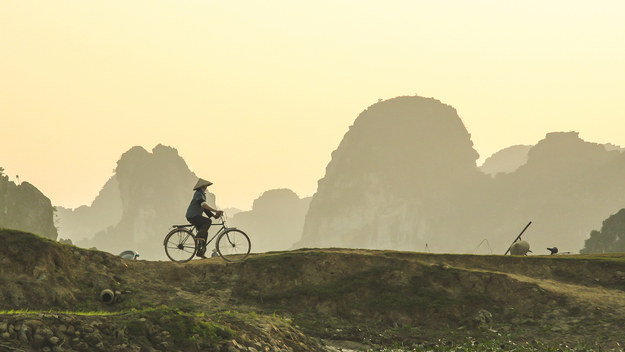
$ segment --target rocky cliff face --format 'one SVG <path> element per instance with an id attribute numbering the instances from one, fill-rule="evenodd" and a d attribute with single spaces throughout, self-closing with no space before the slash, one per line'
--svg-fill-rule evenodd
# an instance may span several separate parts
<path id="1" fill-rule="evenodd" d="M 602 220 L 625 206 L 625 155 L 618 149 L 584 141 L 574 132 L 549 134 L 534 146 L 519 151 L 527 158 L 491 178 L 475 167 L 477 156 L 468 133 L 454 109 L 435 100 L 418 97 L 401 97 L 375 104 L 360 114 L 332 156 L 324 177 L 320 180 L 306 217 L 302 240 L 296 244 L 302 247 L 342 247 L 395 249 L 423 251 L 475 253 L 479 244 L 486 239 L 493 253 L 504 253 L 510 243 L 529 221 L 533 222 L 523 238 L 531 244 L 534 254 L 548 254 L 546 248 L 556 246 L 564 251 L 579 251 L 592 229 L 598 228 Z"/>
<path id="2" fill-rule="evenodd" d="M 95 234 L 91 239 L 77 242 L 84 247 L 94 247 L 116 254 L 127 249 L 137 250 L 143 259 L 165 259 L 162 241 L 171 225 L 187 223 L 184 214 L 193 193 L 192 188 L 197 180 L 175 148 L 159 145 L 150 152 L 141 147 L 134 147 L 121 156 L 114 174 L 118 184 L 121 207 L 121 214 L 119 222 L 112 226 Z M 208 194 L 208 201 L 214 205 L 215 199 L 214 195 Z"/>
<path id="3" fill-rule="evenodd" d="M 434 99 L 418 97 L 399 97 L 373 105 L 360 114 L 338 147 L 333 153 L 324 178 L 319 181 L 317 193 L 313 197 L 306 219 L 302 239 L 297 246 L 343 246 L 359 248 L 391 248 L 409 250 L 424 250 L 426 244 L 448 250 L 462 248 L 449 241 L 463 237 L 462 227 L 472 228 L 473 224 L 465 224 L 466 210 L 474 208 L 473 204 L 480 201 L 479 192 L 490 180 L 476 168 L 477 153 L 473 148 L 470 136 L 454 109 Z"/>
<path id="4" fill-rule="evenodd" d="M 309 207 L 310 197 L 301 199 L 292 191 L 288 189 L 275 189 L 264 192 L 259 198 L 254 201 L 252 210 L 235 214 L 232 220 L 228 225 L 232 225 L 242 229 L 252 237 L 252 252 L 262 252 L 291 249 L 296 241 L 301 238 L 305 215 Z"/>
<path id="5" fill-rule="evenodd" d="M 24 182 L 18 185 L 13 182 L 9 181 L 8 177 L 1 172 L 2 168 L 0 168 L 0 227 L 9 228 L 36 233 L 51 239 L 56 239 L 58 234 L 54 224 L 53 214 L 54 210 L 49 199 L 34 186 L 28 182 Z"/>

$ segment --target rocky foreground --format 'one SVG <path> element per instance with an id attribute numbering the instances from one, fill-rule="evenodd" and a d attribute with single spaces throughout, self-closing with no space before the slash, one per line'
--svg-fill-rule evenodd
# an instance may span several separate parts
<path id="1" fill-rule="evenodd" d="M 433 346 L 502 341 L 513 346 L 599 346 L 603 349 L 618 349 L 623 343 L 621 328 L 625 322 L 625 259 L 623 255 L 602 256 L 534 256 L 530 257 L 447 255 L 385 251 L 334 249 L 313 249 L 252 255 L 245 263 L 227 264 L 217 258 L 193 261 L 182 265 L 170 262 L 128 261 L 106 253 L 61 244 L 22 232 L 0 229 L 0 351 L 326 351 L 338 346 L 366 349 L 402 348 L 408 350 Z M 100 295 L 106 288 L 117 293 L 113 299 L 103 302 Z"/>
<path id="2" fill-rule="evenodd" d="M 246 351 L 254 352 L 267 351 L 326 351 L 317 339 L 310 338 L 284 320 L 277 318 L 250 316 L 231 312 L 218 314 L 211 317 L 163 309 L 156 309 L 139 312 L 130 312 L 110 315 L 70 313 L 13 313 L 0 315 L 0 330 L 1 334 L 0 351 L 4 348 L 9 350 L 59 351 Z"/>

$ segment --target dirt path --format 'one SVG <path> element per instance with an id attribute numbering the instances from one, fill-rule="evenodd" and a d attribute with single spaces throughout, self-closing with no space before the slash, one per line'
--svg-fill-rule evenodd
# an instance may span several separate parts
<path id="1" fill-rule="evenodd" d="M 622 310 L 625 305 L 625 292 L 618 290 L 601 287 L 591 287 L 580 285 L 570 284 L 548 279 L 537 279 L 522 275 L 501 272 L 501 273 L 519 281 L 531 283 L 535 284 L 548 291 L 564 295 L 584 305 L 588 305 L 592 307 L 598 307 L 603 310 L 614 313 L 620 313 L 621 316 L 625 315 L 625 311 Z"/>

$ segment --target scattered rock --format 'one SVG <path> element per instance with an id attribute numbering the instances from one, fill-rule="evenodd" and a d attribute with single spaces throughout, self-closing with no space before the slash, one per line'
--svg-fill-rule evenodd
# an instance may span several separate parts
<path id="1" fill-rule="evenodd" d="M 95 345 L 102 341 L 102 337 L 103 338 L 101 334 L 97 332 L 94 332 L 87 335 L 86 334 L 84 338 L 89 344 L 94 345 Z"/>
<path id="2" fill-rule="evenodd" d="M 42 335 L 37 333 L 37 334 L 34 335 L 32 341 L 33 346 L 38 347 L 39 347 L 43 346 L 46 340 L 46 338 Z"/>
<path id="3" fill-rule="evenodd" d="M 19 339 L 22 343 L 28 344 L 32 341 L 31 328 L 25 324 L 22 324 L 19 329 L 19 335 L 18 333 Z"/>
<path id="4" fill-rule="evenodd" d="M 74 345 L 73 344 L 73 348 L 77 350 L 78 351 L 88 351 L 89 349 L 89 347 L 87 343 L 80 341 Z"/>
<path id="5" fill-rule="evenodd" d="M 484 309 L 480 309 L 476 315 L 472 319 L 474 326 L 480 326 L 488 324 L 492 321 L 492 314 L 488 311 Z"/>
<path id="6" fill-rule="evenodd" d="M 40 334 L 47 339 L 48 339 L 55 335 L 51 329 L 47 327 L 42 327 L 44 328 L 39 328 L 37 331 L 38 334 Z"/>
<path id="7" fill-rule="evenodd" d="M 51 345 L 58 345 L 60 341 L 59 337 L 53 336 L 49 338 L 48 341 Z"/>

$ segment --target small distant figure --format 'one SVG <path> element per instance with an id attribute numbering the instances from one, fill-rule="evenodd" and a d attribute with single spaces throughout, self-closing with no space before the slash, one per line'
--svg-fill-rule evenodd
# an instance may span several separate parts
<path id="1" fill-rule="evenodd" d="M 125 251 L 121 252 L 119 256 L 124 259 L 133 260 L 137 260 L 137 259 L 140 255 L 139 253 L 133 250 L 127 250 Z"/>
<path id="2" fill-rule="evenodd" d="M 525 256 L 529 252 L 531 253 L 530 247 L 528 242 L 526 241 L 521 240 L 521 241 L 516 242 L 511 246 L 509 250 L 511 255 L 516 255 Z"/>
<path id="3" fill-rule="evenodd" d="M 216 249 L 213 249 L 212 252 L 211 257 L 218 257 L 219 255 L 219 254 Z"/>
<path id="4" fill-rule="evenodd" d="M 554 255 L 558 253 L 558 248 L 556 247 L 552 247 L 554 248 L 546 248 L 550 251 L 550 255 Z"/>

